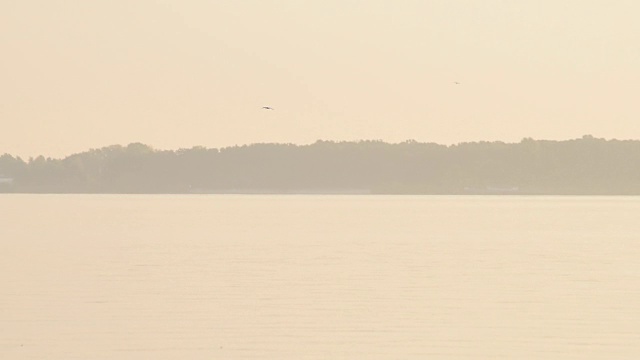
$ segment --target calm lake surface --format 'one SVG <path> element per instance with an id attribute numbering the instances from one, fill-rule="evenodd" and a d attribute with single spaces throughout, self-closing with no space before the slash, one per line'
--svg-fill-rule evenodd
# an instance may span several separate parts
<path id="1" fill-rule="evenodd" d="M 640 197 L 275 196 L 175 195 L 146 196 L 100 195 L 1 195 L 0 200 L 0 359 L 549 359 L 637 359 L 640 355 Z"/>

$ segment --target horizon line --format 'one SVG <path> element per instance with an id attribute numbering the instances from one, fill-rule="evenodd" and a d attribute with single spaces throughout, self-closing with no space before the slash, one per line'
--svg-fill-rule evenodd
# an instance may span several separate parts
<path id="1" fill-rule="evenodd" d="M 188 150 L 196 148 L 202 148 L 207 150 L 216 149 L 227 149 L 241 147 L 246 147 L 260 145 L 270 145 L 311 146 L 320 143 L 333 143 L 337 144 L 370 142 L 371 143 L 381 143 L 389 145 L 414 144 L 428 144 L 448 147 L 452 147 L 469 144 L 489 143 L 518 144 L 527 141 L 535 141 L 558 142 L 582 140 L 621 141 L 640 141 L 640 139 L 626 139 L 597 137 L 590 134 L 585 134 L 580 137 L 563 139 L 562 140 L 552 139 L 524 137 L 519 141 L 487 140 L 482 140 L 462 141 L 448 144 L 431 141 L 421 141 L 413 139 L 408 139 L 396 142 L 379 139 L 338 140 L 332 140 L 318 139 L 313 142 L 305 143 L 283 142 L 261 142 L 238 144 L 216 147 L 215 146 L 193 145 L 190 147 L 166 148 L 157 148 L 152 145 L 139 141 L 130 142 L 127 144 L 117 143 L 96 147 L 91 147 L 87 149 L 58 157 L 45 156 L 44 154 L 39 154 L 35 156 L 27 156 L 26 159 L 42 157 L 54 159 L 61 159 L 95 150 L 105 149 L 119 146 L 124 148 L 134 145 L 142 145 L 148 147 L 154 151 L 171 151 Z M 14 155 L 8 152 L 0 152 L 0 156 L 8 155 L 18 159 L 23 157 L 19 155 Z"/>

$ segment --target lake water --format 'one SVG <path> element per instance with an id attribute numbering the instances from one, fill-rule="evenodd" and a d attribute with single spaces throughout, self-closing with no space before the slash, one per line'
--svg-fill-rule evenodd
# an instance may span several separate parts
<path id="1" fill-rule="evenodd" d="M 63 195 L 1 195 L 0 200 L 0 359 L 563 359 L 637 359 L 640 355 L 640 197 L 279 196 L 203 195 L 179 196 Z"/>

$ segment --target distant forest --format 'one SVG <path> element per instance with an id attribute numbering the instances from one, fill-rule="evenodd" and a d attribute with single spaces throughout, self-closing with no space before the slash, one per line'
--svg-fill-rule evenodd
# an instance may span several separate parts
<path id="1" fill-rule="evenodd" d="M 384 194 L 608 194 L 613 195 L 640 194 L 640 140 L 606 140 L 587 135 L 579 139 L 559 141 L 524 139 L 518 143 L 490 142 L 469 142 L 449 146 L 411 141 L 393 144 L 377 141 L 337 142 L 320 140 L 310 145 L 278 144 L 258 144 L 220 148 L 196 147 L 172 151 L 155 149 L 143 144 L 115 145 L 71 155 L 63 159 L 54 159 L 41 156 L 26 160 L 7 154 L 0 156 L 0 192 L 31 193 L 361 193 Z"/>

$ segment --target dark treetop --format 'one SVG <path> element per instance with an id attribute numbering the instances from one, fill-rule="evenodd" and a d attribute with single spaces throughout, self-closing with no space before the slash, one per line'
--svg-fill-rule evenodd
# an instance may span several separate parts
<path id="1" fill-rule="evenodd" d="M 0 156 L 0 192 L 53 193 L 347 193 L 436 194 L 640 194 L 640 141 L 603 140 L 588 135 L 579 139 L 563 141 L 534 140 L 527 138 L 518 143 L 488 142 L 463 143 L 450 146 L 412 141 L 394 144 L 377 141 L 344 142 L 318 141 L 310 145 L 276 144 L 257 144 L 214 149 L 199 147 L 174 151 L 156 150 L 139 143 L 123 146 L 117 145 L 91 150 L 61 159 L 52 159 L 41 156 L 25 161 L 7 154 Z"/>

